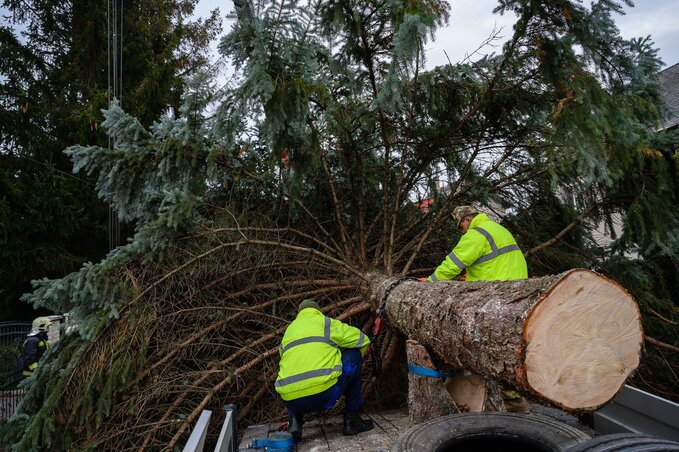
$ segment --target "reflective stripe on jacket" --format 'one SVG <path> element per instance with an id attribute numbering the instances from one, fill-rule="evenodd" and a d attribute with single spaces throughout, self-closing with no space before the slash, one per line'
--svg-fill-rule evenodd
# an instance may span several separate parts
<path id="1" fill-rule="evenodd" d="M 528 278 L 527 265 L 524 257 L 511 233 L 501 225 L 490 220 L 486 214 L 478 214 L 471 222 L 468 230 L 461 238 L 455 247 L 429 278 L 431 281 L 452 280 L 466 268 L 466 281 L 493 280 L 512 280 Z"/>
<path id="2" fill-rule="evenodd" d="M 318 309 L 306 308 L 299 312 L 296 318 L 286 329 L 279 349 L 281 357 L 279 370 L 275 385 L 276 390 L 284 400 L 292 400 L 322 392 L 335 384 L 342 371 L 341 348 L 358 348 L 364 354 L 370 341 L 365 334 L 356 328 L 325 316 Z"/>

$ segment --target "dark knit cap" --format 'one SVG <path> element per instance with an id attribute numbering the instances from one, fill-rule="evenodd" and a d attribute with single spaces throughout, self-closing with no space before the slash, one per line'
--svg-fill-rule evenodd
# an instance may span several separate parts
<path id="1" fill-rule="evenodd" d="M 302 311 L 304 309 L 309 308 L 313 308 L 317 310 L 321 310 L 320 309 L 317 303 L 312 299 L 305 299 L 300 303 L 298 311 Z"/>

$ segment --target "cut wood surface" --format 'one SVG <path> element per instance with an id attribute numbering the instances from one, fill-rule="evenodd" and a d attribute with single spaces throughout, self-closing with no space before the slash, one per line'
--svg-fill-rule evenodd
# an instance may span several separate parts
<path id="1" fill-rule="evenodd" d="M 447 391 L 458 407 L 461 412 L 480 412 L 484 410 L 486 399 L 487 390 L 486 383 L 483 378 L 477 375 L 472 374 L 447 378 L 444 383 Z"/>
<path id="2" fill-rule="evenodd" d="M 454 366 L 470 370 L 480 375 L 504 380 L 516 387 L 563 409 L 573 411 L 587 411 L 595 409 L 612 399 L 639 364 L 643 335 L 639 308 L 628 292 L 617 283 L 590 270 L 576 269 L 556 275 L 513 281 L 462 282 L 458 281 L 427 282 L 375 276 L 372 291 L 374 302 L 380 303 L 386 295 L 385 310 L 390 323 L 407 336 L 418 341 L 439 357 Z"/>

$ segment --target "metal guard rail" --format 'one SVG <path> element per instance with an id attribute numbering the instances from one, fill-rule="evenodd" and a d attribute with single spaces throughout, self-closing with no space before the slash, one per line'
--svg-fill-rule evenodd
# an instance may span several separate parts
<path id="1" fill-rule="evenodd" d="M 225 418 L 221 428 L 219 437 L 214 450 L 216 452 L 235 452 L 237 445 L 236 406 L 230 404 L 224 406 Z M 201 452 L 203 451 L 210 420 L 213 412 L 209 410 L 203 410 L 182 452 Z"/>

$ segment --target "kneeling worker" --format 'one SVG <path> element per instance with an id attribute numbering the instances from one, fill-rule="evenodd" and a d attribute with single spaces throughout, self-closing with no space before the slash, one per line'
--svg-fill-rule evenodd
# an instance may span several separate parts
<path id="1" fill-rule="evenodd" d="M 358 413 L 363 404 L 361 393 L 362 358 L 370 342 L 367 336 L 359 329 L 323 315 L 315 301 L 308 299 L 301 302 L 296 318 L 286 329 L 280 347 L 280 367 L 274 388 L 281 396 L 288 411 L 289 419 L 288 430 L 297 441 L 301 438 L 302 432 L 303 414 L 308 413 L 320 412 L 331 409 L 342 394 L 345 394 L 345 408 L 343 430 L 343 435 L 353 435 L 373 429 L 373 421 L 361 419 Z"/>

